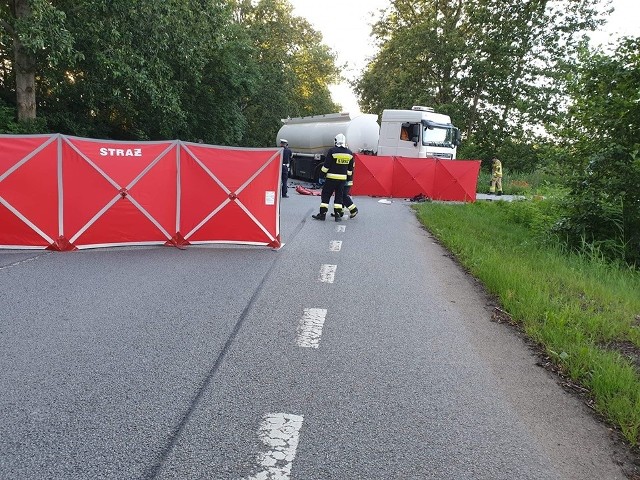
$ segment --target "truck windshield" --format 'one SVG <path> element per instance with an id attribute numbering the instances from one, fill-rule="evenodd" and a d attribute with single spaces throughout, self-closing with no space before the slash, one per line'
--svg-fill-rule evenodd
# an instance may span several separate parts
<path id="1" fill-rule="evenodd" d="M 423 126 L 423 132 L 422 143 L 426 146 L 453 147 L 454 133 L 453 128 L 447 128 L 435 127 L 430 130 L 427 126 Z"/>

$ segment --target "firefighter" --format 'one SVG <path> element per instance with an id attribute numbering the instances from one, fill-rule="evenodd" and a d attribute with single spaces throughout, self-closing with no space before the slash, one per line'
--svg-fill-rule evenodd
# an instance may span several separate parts
<path id="1" fill-rule="evenodd" d="M 288 146 L 288 141 L 285 139 L 280 139 L 280 147 L 283 148 L 282 164 L 281 181 L 281 193 L 283 198 L 288 198 L 288 188 L 287 184 L 289 167 L 292 155 L 292 151 Z"/>
<path id="2" fill-rule="evenodd" d="M 499 159 L 494 157 L 492 161 L 492 168 L 490 188 L 490 195 L 495 193 L 499 196 L 502 195 L 502 175 L 503 177 L 502 169 L 502 165 Z"/>
<path id="3" fill-rule="evenodd" d="M 329 207 L 329 201 L 334 194 L 334 217 L 336 222 L 341 221 L 341 215 L 343 211 L 343 192 L 345 184 L 353 172 L 354 156 L 350 149 L 346 148 L 346 137 L 341 133 L 335 136 L 335 146 L 329 149 L 326 155 L 324 163 L 321 170 L 325 175 L 326 179 L 321 192 L 321 201 L 319 213 L 312 216 L 315 219 L 324 221 Z"/>

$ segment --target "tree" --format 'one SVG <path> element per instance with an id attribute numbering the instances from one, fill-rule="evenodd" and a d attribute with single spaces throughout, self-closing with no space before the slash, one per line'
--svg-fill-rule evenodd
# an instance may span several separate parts
<path id="1" fill-rule="evenodd" d="M 250 146 L 272 146 L 282 118 L 334 112 L 339 108 L 331 100 L 328 85 L 337 79 L 338 75 L 334 56 L 326 46 L 321 44 L 321 35 L 313 29 L 307 21 L 293 15 L 290 3 L 284 0 L 261 0 L 254 5 L 251 1 L 245 0 L 237 4 L 236 17 L 246 30 L 253 43 L 259 69 L 252 94 L 247 98 L 243 108 L 248 127 L 243 144 Z"/>
<path id="2" fill-rule="evenodd" d="M 292 6 L 286 0 L 163 0 L 108 0 L 13 0 L 0 6 L 4 19 L 0 28 L 0 109 L 0 129 L 16 131 L 8 113 L 14 103 L 16 78 L 27 72 L 34 87 L 17 89 L 30 94 L 29 103 L 20 99 L 21 110 L 34 117 L 37 103 L 39 116 L 47 122 L 41 129 L 88 137 L 141 140 L 175 138 L 228 145 L 265 146 L 272 145 L 282 117 L 328 112 L 335 109 L 327 86 L 337 77 L 334 55 L 321 42 L 321 36 L 305 21 L 292 15 Z M 9 48 L 16 42 L 23 47 L 28 69 L 18 67 Z"/>
<path id="3" fill-rule="evenodd" d="M 567 215 L 557 229 L 567 236 L 570 246 L 578 248 L 585 242 L 596 246 L 609 258 L 622 258 L 631 264 L 640 265 L 640 146 L 640 38 L 627 38 L 622 40 L 612 54 L 605 54 L 602 50 L 591 51 L 583 49 L 574 73 L 570 78 L 569 90 L 571 101 L 566 124 L 559 132 L 567 139 L 568 149 L 567 162 L 573 175 L 570 182 L 571 192 Z"/>
<path id="4" fill-rule="evenodd" d="M 554 118 L 563 95 L 561 70 L 578 48 L 579 32 L 592 29 L 602 21 L 595 10 L 599 0 L 587 0 L 579 2 L 556 2 L 548 0 L 533 0 L 511 3 L 498 0 L 393 0 L 390 7 L 372 30 L 380 45 L 380 50 L 361 77 L 354 83 L 364 110 L 380 113 L 383 108 L 406 107 L 416 104 L 430 105 L 450 114 L 456 124 L 462 127 L 465 140 L 481 148 L 487 158 L 497 151 L 505 138 L 524 140 L 527 127 Z"/>
<path id="5" fill-rule="evenodd" d="M 68 15 L 68 23 L 82 60 L 45 69 L 41 78 L 42 91 L 39 102 L 52 130 L 76 135 L 120 139 L 155 139 L 180 138 L 193 141 L 201 139 L 209 143 L 235 145 L 241 142 L 247 126 L 241 107 L 255 80 L 258 66 L 253 61 L 253 47 L 243 28 L 235 23 L 231 3 L 206 0 L 129 1 L 113 0 L 107 2 L 59 0 L 56 5 Z"/>
<path id="6" fill-rule="evenodd" d="M 72 52 L 72 40 L 65 26 L 65 17 L 64 13 L 52 6 L 50 2 L 45 0 L 11 0 L 0 4 L 0 31 L 4 31 L 4 37 L 10 38 L 13 47 L 12 70 L 15 88 L 18 121 L 27 121 L 36 119 L 36 83 L 35 79 L 38 65 L 44 62 L 57 63 L 63 57 L 69 57 Z M 5 87 L 8 75 L 4 72 L 2 79 Z M 7 47 L 9 42 L 2 41 L 0 45 Z"/>

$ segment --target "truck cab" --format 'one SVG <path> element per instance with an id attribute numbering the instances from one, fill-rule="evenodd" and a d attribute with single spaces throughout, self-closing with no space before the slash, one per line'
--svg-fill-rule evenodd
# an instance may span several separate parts
<path id="1" fill-rule="evenodd" d="M 443 114 L 435 113 L 431 107 L 415 106 L 410 110 L 383 110 L 377 154 L 381 156 L 397 156 L 417 158 L 432 158 L 455 159 L 457 147 L 460 143 L 460 131 L 452 125 L 450 117 Z"/>

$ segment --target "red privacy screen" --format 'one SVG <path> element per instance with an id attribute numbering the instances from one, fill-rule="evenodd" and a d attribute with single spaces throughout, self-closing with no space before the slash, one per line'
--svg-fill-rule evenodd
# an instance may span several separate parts
<path id="1" fill-rule="evenodd" d="M 431 199 L 438 200 L 473 202 L 476 198 L 477 180 L 481 162 L 477 160 L 445 160 L 433 158 L 382 157 L 366 155 L 356 155 L 354 174 L 354 184 L 352 190 L 352 195 L 360 195 L 381 196 L 399 198 L 410 198 L 422 194 Z"/>
<path id="2" fill-rule="evenodd" d="M 0 136 L 0 247 L 63 250 L 104 246 L 162 244 L 179 246 L 208 243 L 225 243 L 261 245 L 277 248 L 281 247 L 279 227 L 281 149 L 248 149 L 221 147 L 177 141 L 127 142 L 88 139 L 58 135 Z"/>

